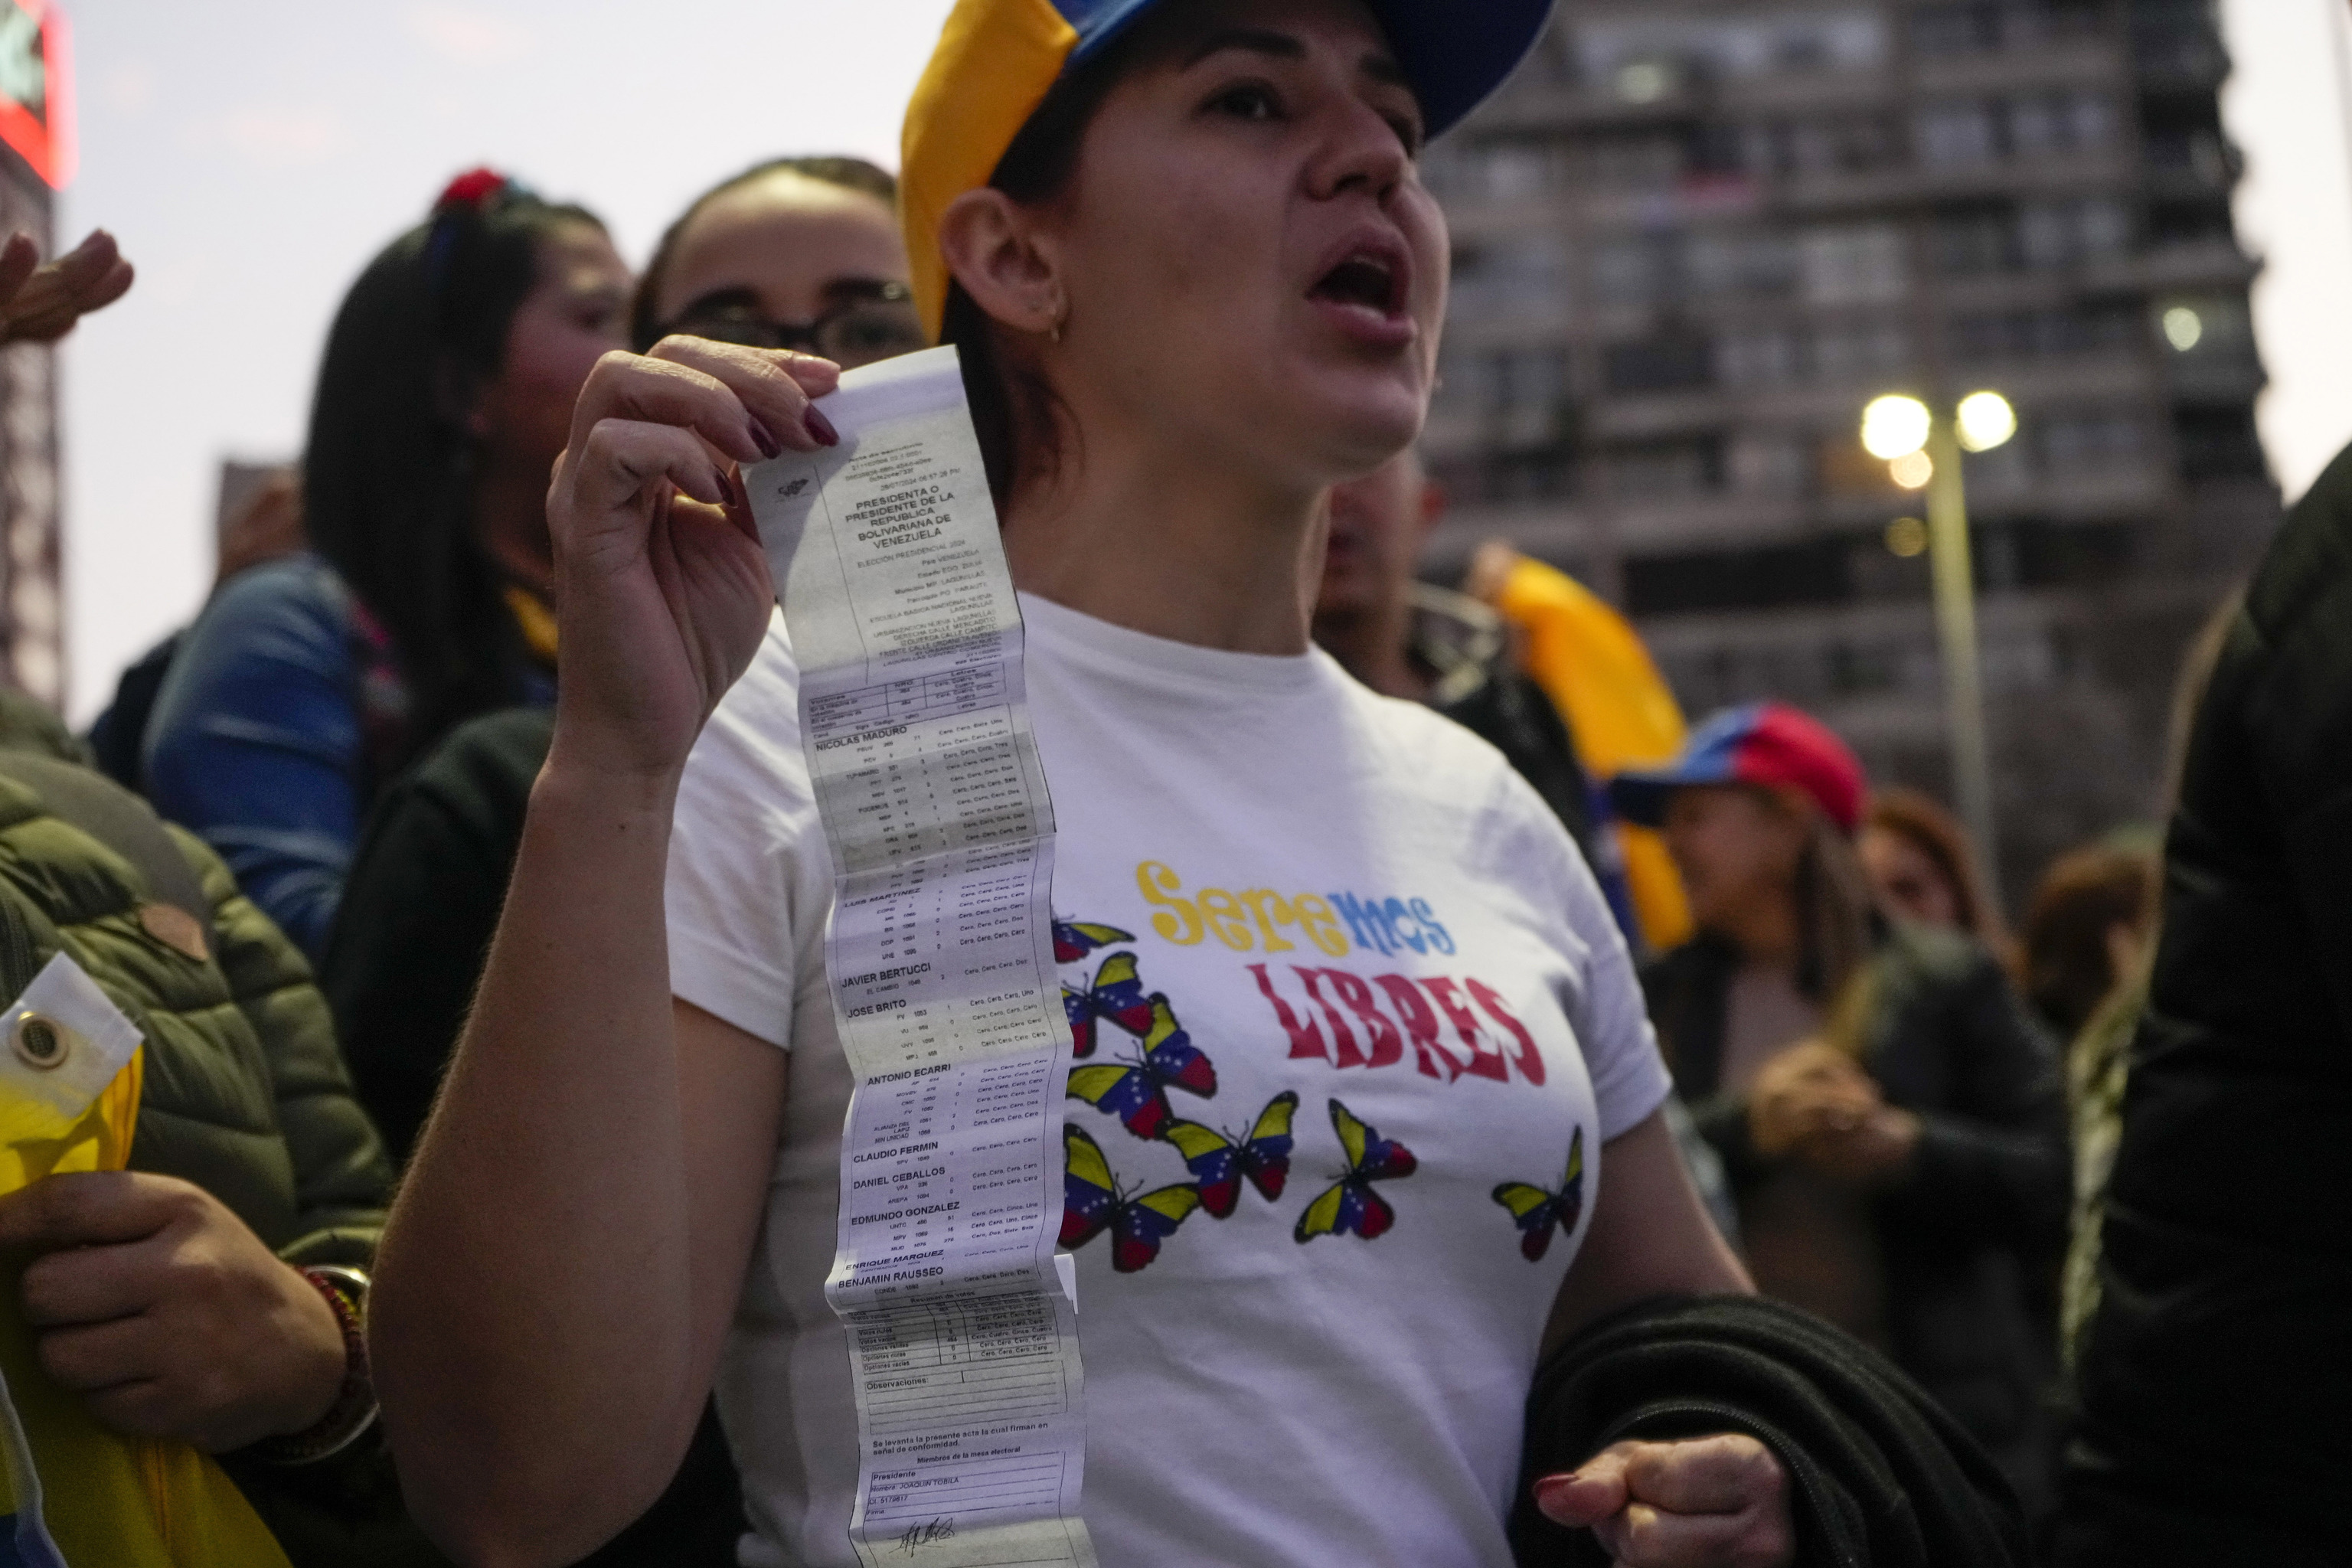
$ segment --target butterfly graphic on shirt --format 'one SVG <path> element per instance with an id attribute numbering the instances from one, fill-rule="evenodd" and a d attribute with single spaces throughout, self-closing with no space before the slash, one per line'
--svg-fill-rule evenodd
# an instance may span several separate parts
<path id="1" fill-rule="evenodd" d="M 1337 1183 L 1314 1200 L 1300 1217 L 1294 1231 L 1294 1239 L 1302 1244 L 1322 1235 L 1352 1233 L 1366 1240 L 1375 1239 L 1393 1227 L 1395 1211 L 1370 1184 L 1411 1175 L 1417 1168 L 1417 1158 L 1400 1142 L 1381 1138 L 1376 1130 L 1351 1114 L 1339 1100 L 1329 1100 L 1329 1114 L 1349 1163 Z"/>
<path id="2" fill-rule="evenodd" d="M 1244 1175 L 1269 1203 L 1279 1199 L 1286 1184 L 1293 1144 L 1292 1120 L 1300 1098 L 1295 1091 L 1283 1091 L 1266 1104 L 1245 1138 L 1236 1138 L 1191 1121 L 1172 1121 L 1161 1136 L 1182 1154 L 1198 1186 L 1202 1207 L 1214 1218 L 1224 1219 L 1236 1209 Z"/>
<path id="3" fill-rule="evenodd" d="M 1135 940 L 1132 933 L 1102 923 L 1063 921 L 1055 918 L 1051 926 L 1056 964 L 1076 963 L 1096 949 Z"/>
<path id="4" fill-rule="evenodd" d="M 1520 1234 L 1520 1251 L 1531 1262 L 1543 1258 L 1556 1229 L 1572 1234 L 1583 1209 L 1584 1168 L 1580 1126 L 1572 1136 L 1566 1170 L 1558 1193 L 1526 1183 L 1503 1183 L 1493 1189 L 1493 1198 L 1511 1213 Z"/>
<path id="5" fill-rule="evenodd" d="M 1140 1058 L 1128 1063 L 1087 1065 L 1074 1068 L 1068 1077 L 1067 1094 L 1119 1117 L 1131 1134 L 1148 1140 L 1158 1138 L 1175 1119 L 1167 1097 L 1167 1088 L 1175 1087 L 1203 1098 L 1213 1097 L 1218 1084 L 1211 1058 L 1192 1044 L 1163 994 L 1150 997 L 1152 1022 L 1139 1043 Z"/>
<path id="6" fill-rule="evenodd" d="M 1133 1036 L 1145 1037 L 1154 1026 L 1152 1000 L 1146 996 L 1138 972 L 1137 959 L 1132 952 L 1118 952 L 1106 959 L 1084 990 L 1062 984 L 1062 1000 L 1073 1037 L 1075 1058 L 1084 1059 L 1095 1053 L 1097 1020 L 1108 1019 Z"/>
<path id="7" fill-rule="evenodd" d="M 1098 1144 L 1080 1128 L 1065 1127 L 1066 1205 L 1059 1238 L 1061 1247 L 1076 1249 L 1108 1229 L 1114 1270 L 1131 1274 L 1150 1265 L 1159 1255 L 1162 1244 L 1202 1202 L 1198 1188 L 1189 1184 L 1171 1185 L 1135 1197 L 1123 1194 Z"/>

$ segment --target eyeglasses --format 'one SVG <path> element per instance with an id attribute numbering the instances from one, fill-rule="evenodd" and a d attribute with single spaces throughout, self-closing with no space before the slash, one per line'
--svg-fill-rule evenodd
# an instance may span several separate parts
<path id="1" fill-rule="evenodd" d="M 877 285 L 870 295 L 842 304 L 803 325 L 770 321 L 748 306 L 724 304 L 690 310 L 662 329 L 664 334 L 684 334 L 741 346 L 808 351 L 850 369 L 927 347 L 927 337 L 909 289 L 896 282 Z"/>

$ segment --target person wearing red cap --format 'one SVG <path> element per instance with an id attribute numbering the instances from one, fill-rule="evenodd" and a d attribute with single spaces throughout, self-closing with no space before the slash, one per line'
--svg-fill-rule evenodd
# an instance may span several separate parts
<path id="1" fill-rule="evenodd" d="M 1806 1308 L 1889 1352 L 1992 1451 L 2030 1504 L 2047 1503 L 2051 1457 L 2039 1399 L 2053 1366 L 2045 1325 L 2028 1308 L 2028 1286 L 2063 1243 L 2068 1189 L 2062 1079 L 2054 1047 L 2027 1015 L 1995 954 L 1958 931 L 1880 920 L 1852 841 L 1868 797 L 1863 767 L 1839 736 L 1793 706 L 1766 702 L 1725 711 L 1700 727 L 1673 763 L 1612 779 L 1611 797 L 1628 820 L 1662 827 L 1688 891 L 1698 934 L 1646 968 L 1643 981 L 1664 1049 L 1703 1132 L 1721 1153 L 1738 1193 L 1746 1258 L 1761 1290 Z"/>

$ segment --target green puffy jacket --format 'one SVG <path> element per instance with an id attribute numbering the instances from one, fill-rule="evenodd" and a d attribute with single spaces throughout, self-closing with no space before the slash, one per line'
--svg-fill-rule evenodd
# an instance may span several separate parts
<path id="1" fill-rule="evenodd" d="M 353 1097 L 326 1004 L 302 955 L 238 889 L 227 868 L 193 835 L 163 826 L 142 803 L 89 770 L 51 759 L 71 752 L 11 721 L 13 704 L 0 700 L 0 999 L 15 996 L 58 950 L 67 951 L 129 1016 L 147 1042 L 144 1080 L 131 1168 L 183 1178 L 215 1195 L 280 1256 L 294 1263 L 370 1263 L 383 1223 L 393 1176 L 376 1131 Z M 442 1563 L 404 1516 L 387 1455 L 373 1435 L 345 1455 L 318 1466 L 284 1469 L 230 1455 L 223 1462 L 281 1540 L 297 1568 L 361 1568 Z M 152 908 L 194 904 L 206 955 L 194 956 L 186 921 Z"/>

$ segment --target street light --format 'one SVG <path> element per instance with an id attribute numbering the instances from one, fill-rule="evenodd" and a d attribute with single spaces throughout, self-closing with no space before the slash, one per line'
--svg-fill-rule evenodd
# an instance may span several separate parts
<path id="1" fill-rule="evenodd" d="M 1913 396 L 1891 394 L 1874 399 L 1864 408 L 1861 437 L 1866 451 L 1889 463 L 1890 477 L 1904 489 L 1925 489 L 1935 608 L 1945 677 L 1956 790 L 1961 816 L 1975 839 L 1986 876 L 1997 885 L 1997 847 L 1981 688 L 1969 533 L 1960 453 L 1991 451 L 2012 437 L 2018 426 L 2015 410 L 1999 393 L 1978 391 L 1962 399 L 1948 419 L 1937 417 L 1927 404 Z"/>
<path id="2" fill-rule="evenodd" d="M 1990 391 L 1979 391 L 1961 400 L 1955 412 L 1956 434 L 1959 445 L 1969 453 L 1983 453 L 2003 445 L 2014 436 L 2018 422 L 2013 408 L 2000 394 Z"/>
<path id="3" fill-rule="evenodd" d="M 1866 450 L 1882 460 L 1893 461 L 1920 450 L 1927 444 L 1933 418 L 1927 406 L 1916 398 L 1902 395 L 1885 395 L 1873 400 L 1864 410 L 1861 438 Z"/>

